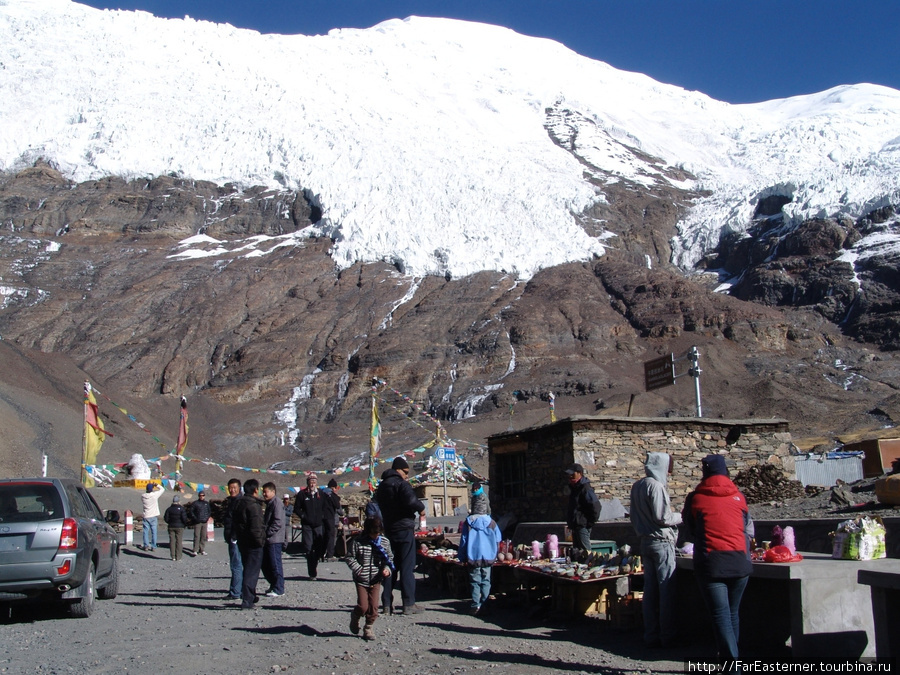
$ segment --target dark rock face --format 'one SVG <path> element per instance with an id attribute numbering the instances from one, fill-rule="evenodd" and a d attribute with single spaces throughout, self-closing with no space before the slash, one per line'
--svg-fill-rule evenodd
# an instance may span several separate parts
<path id="1" fill-rule="evenodd" d="M 314 197 L 300 193 L 244 190 L 168 177 L 126 182 L 115 178 L 72 186 L 49 166 L 38 166 L 0 181 L 0 329 L 6 358 L 28 364 L 54 353 L 151 417 L 186 393 L 192 403 L 193 454 L 257 466 L 281 461 L 286 468 L 330 465 L 367 450 L 373 377 L 389 383 L 380 393 L 387 456 L 422 443 L 435 428 L 427 415 L 442 421 L 454 438 L 482 444 L 487 434 L 549 421 L 548 393 L 555 393 L 557 417 L 634 409 L 634 415 L 694 414 L 691 378 L 679 378 L 675 386 L 643 394 L 643 362 L 670 351 L 681 357 L 693 344 L 701 351 L 704 415 L 716 417 L 785 417 L 795 437 L 822 437 L 875 429 L 900 420 L 900 397 L 895 393 L 900 364 L 892 351 L 900 344 L 897 264 L 887 256 L 868 258 L 854 269 L 836 258 L 864 229 L 894 227 L 893 212 L 874 213 L 863 223 L 815 220 L 792 232 L 781 232 L 777 217 L 767 217 L 751 237 L 726 237 L 707 266 L 743 274 L 730 295 L 711 292 L 708 276 L 685 276 L 670 266 L 668 243 L 687 195 L 660 189 L 648 194 L 623 185 L 593 216 L 607 220 L 619 237 L 607 256 L 587 263 L 573 263 L 542 271 L 526 283 L 493 271 L 458 279 L 404 277 L 389 263 L 360 264 L 338 271 L 329 257 L 330 239 L 299 239 L 257 257 L 221 252 L 198 258 L 177 259 L 178 241 L 200 232 L 230 243 L 258 234 L 274 236 L 298 231 L 319 218 Z M 0 412 L 17 387 L 31 387 L 34 401 L 51 394 L 69 402 L 78 434 L 81 381 L 72 382 L 74 396 L 64 395 L 62 378 L 22 383 L 8 367 L 0 375 Z M 109 452 L 126 461 L 140 435 L 118 449 L 112 440 Z"/>

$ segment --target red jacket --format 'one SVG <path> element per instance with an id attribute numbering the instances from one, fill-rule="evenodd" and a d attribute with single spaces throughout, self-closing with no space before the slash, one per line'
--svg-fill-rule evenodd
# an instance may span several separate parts
<path id="1" fill-rule="evenodd" d="M 748 576 L 751 570 L 750 555 L 750 540 L 754 534 L 754 526 L 744 497 L 731 480 L 725 476 L 715 475 L 702 480 L 695 491 L 688 496 L 683 511 L 683 521 L 687 529 L 688 538 L 694 542 L 694 560 L 696 572 L 712 578 L 730 578 Z"/>

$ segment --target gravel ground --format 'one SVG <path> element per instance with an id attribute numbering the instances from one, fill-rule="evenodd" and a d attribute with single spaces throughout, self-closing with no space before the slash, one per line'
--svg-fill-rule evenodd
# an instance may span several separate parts
<path id="1" fill-rule="evenodd" d="M 463 612 L 467 602 L 444 597 L 418 574 L 418 602 L 426 611 L 414 616 L 383 616 L 375 624 L 377 639 L 370 643 L 348 633 L 348 621 L 355 596 L 348 568 L 343 562 L 322 563 L 318 581 L 308 581 L 303 557 L 285 557 L 286 593 L 282 598 L 262 597 L 256 610 L 240 610 L 237 602 L 225 600 L 229 576 L 226 547 L 217 531 L 217 541 L 208 545 L 209 556 L 170 561 L 167 543 L 152 553 L 124 546 L 120 558 L 120 590 L 117 599 L 98 602 L 90 619 L 73 619 L 45 608 L 20 608 L 0 630 L 4 647 L 0 656 L 0 673 L 200 673 L 223 672 L 259 673 L 311 671 L 333 673 L 463 673 L 467 672 L 522 673 L 617 673 L 683 672 L 684 659 L 710 657 L 710 641 L 676 651 L 649 651 L 642 647 L 639 632 L 616 630 L 597 618 L 554 622 L 541 608 L 523 608 L 520 599 L 498 598 L 487 617 L 473 617 Z M 267 583 L 261 579 L 259 590 L 264 591 Z"/>

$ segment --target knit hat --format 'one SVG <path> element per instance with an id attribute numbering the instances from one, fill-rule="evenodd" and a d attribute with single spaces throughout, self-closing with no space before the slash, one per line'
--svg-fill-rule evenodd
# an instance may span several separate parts
<path id="1" fill-rule="evenodd" d="M 151 483 L 146 484 L 146 492 L 148 492 L 148 493 L 153 491 L 156 485 L 156 483 Z"/>
<path id="2" fill-rule="evenodd" d="M 339 486 L 338 485 L 337 481 L 333 478 L 331 479 L 330 479 L 327 485 L 327 487 L 331 488 L 335 488 Z"/>
<path id="3" fill-rule="evenodd" d="M 571 475 L 577 472 L 584 475 L 584 467 L 580 464 L 577 463 L 570 466 L 566 471 L 567 474 Z"/>
<path id="4" fill-rule="evenodd" d="M 488 501 L 486 496 L 483 493 L 478 495 L 473 495 L 471 499 L 471 510 L 473 514 L 480 515 L 487 514 L 488 510 Z"/>
<path id="5" fill-rule="evenodd" d="M 398 456 L 393 460 L 391 468 L 395 470 L 409 470 L 409 465 L 407 461 L 402 456 Z"/>
<path id="6" fill-rule="evenodd" d="M 719 475 L 727 477 L 729 474 L 724 457 L 720 455 L 711 454 L 702 459 L 702 472 L 703 478 L 707 478 L 711 476 Z"/>

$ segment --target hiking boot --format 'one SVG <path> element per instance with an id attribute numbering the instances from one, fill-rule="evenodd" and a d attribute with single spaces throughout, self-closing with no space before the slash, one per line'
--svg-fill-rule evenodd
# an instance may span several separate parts
<path id="1" fill-rule="evenodd" d="M 360 631 L 360 615 L 357 614 L 355 610 L 351 614 L 350 626 L 350 630 L 354 635 L 358 635 Z"/>
<path id="2" fill-rule="evenodd" d="M 405 606 L 403 609 L 403 615 L 409 615 L 418 614 L 424 611 L 418 605 L 414 604 L 413 605 Z"/>
<path id="3" fill-rule="evenodd" d="M 364 640 L 370 641 L 375 639 L 374 629 L 372 624 L 366 623 L 363 629 L 363 634 L 362 636 Z"/>

